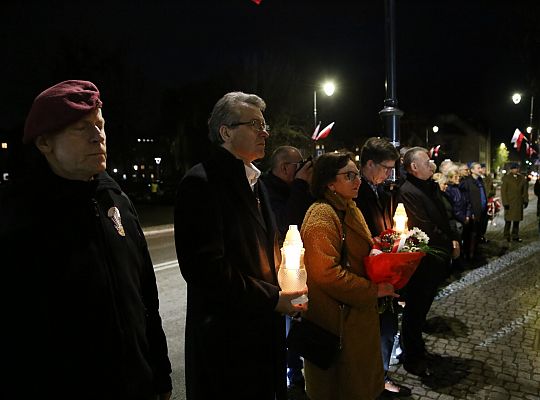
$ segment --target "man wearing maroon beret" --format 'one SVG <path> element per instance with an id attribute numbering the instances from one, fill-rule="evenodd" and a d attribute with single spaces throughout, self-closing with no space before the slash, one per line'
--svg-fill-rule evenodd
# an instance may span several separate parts
<path id="1" fill-rule="evenodd" d="M 5 297 L 3 325 L 7 333 L 5 361 L 9 372 L 2 389 L 16 393 L 12 398 L 167 400 L 171 395 L 171 369 L 165 336 L 162 326 L 155 275 L 145 239 L 132 203 L 112 178 L 105 172 L 107 156 L 102 104 L 97 87 L 89 81 L 69 80 L 50 87 L 37 96 L 26 119 L 23 140 L 31 155 L 24 175 L 0 193 L 0 251 L 4 272 L 2 292 Z"/>

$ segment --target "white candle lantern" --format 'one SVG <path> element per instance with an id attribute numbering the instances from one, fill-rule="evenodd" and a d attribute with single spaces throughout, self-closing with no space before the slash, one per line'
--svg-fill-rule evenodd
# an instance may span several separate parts
<path id="1" fill-rule="evenodd" d="M 402 234 L 406 232 L 408 230 L 407 227 L 407 216 L 403 203 L 398 203 L 394 216 L 394 230 L 398 233 Z"/>
<path id="2" fill-rule="evenodd" d="M 297 225 L 290 225 L 285 238 L 283 245 L 281 249 L 282 259 L 278 272 L 278 281 L 283 291 L 299 291 L 305 288 L 307 280 L 307 274 L 304 263 L 304 250 L 301 238 Z M 309 300 L 305 294 L 290 301 L 293 304 L 304 304 Z"/>

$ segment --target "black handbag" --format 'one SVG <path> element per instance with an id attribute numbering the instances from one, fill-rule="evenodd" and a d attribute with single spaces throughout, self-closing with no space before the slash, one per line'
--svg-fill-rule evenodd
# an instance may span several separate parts
<path id="1" fill-rule="evenodd" d="M 291 320 L 291 324 L 287 338 L 287 345 L 288 349 L 300 355 L 300 356 L 324 370 L 328 369 L 337 357 L 342 348 L 342 333 L 344 305 L 340 305 L 340 331 L 339 336 L 327 331 L 311 321 L 304 318 L 296 319 Z"/>

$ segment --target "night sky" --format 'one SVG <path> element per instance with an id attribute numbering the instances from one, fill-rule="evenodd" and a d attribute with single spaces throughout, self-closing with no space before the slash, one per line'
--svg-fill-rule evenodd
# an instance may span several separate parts
<path id="1" fill-rule="evenodd" d="M 102 2 L 52 1 L 2 3 L 0 31 L 3 58 L 0 67 L 4 91 L 0 101 L 3 122 L 0 133 L 13 137 L 18 136 L 33 98 L 43 89 L 64 79 L 86 79 L 95 82 L 102 92 L 109 140 L 117 148 L 135 137 L 170 135 L 179 125 L 203 137 L 206 131 L 205 122 L 214 102 L 229 90 L 239 90 L 257 93 L 268 102 L 267 119 L 272 124 L 285 116 L 290 124 L 306 131 L 313 126 L 313 90 L 326 79 L 333 79 L 337 85 L 336 93 L 330 99 L 319 93 L 318 112 L 323 125 L 336 120 L 332 138 L 350 146 L 361 138 L 381 134 L 382 126 L 378 113 L 382 108 L 385 95 L 384 0 L 351 1 L 265 0 L 258 6 L 250 0 L 192 1 L 132 1 Z M 440 1 L 396 0 L 397 98 L 404 113 L 403 122 L 412 117 L 434 124 L 440 114 L 453 114 L 491 131 L 494 142 L 509 141 L 514 129 L 528 123 L 530 94 L 536 94 L 535 120 L 540 117 L 540 1 Z M 509 98 L 514 90 L 520 90 L 526 95 L 524 104 L 515 107 Z"/>

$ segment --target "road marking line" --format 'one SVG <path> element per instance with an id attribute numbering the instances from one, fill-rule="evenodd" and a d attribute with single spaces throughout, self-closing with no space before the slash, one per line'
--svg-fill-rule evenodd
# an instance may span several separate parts
<path id="1" fill-rule="evenodd" d="M 174 229 L 173 227 L 164 227 L 166 228 L 150 229 L 143 229 L 144 236 L 147 237 L 156 236 L 162 234 L 171 233 L 175 230 Z"/>
<path id="2" fill-rule="evenodd" d="M 154 265 L 154 269 L 155 271 L 159 271 L 179 266 L 179 264 L 177 260 L 174 260 L 170 261 L 157 264 Z"/>
<path id="3" fill-rule="evenodd" d="M 509 253 L 508 253 L 481 267 L 479 267 L 463 276 L 461 279 L 450 284 L 440 291 L 435 298 L 436 301 L 456 292 L 464 289 L 476 284 L 481 280 L 507 267 L 511 264 L 517 266 L 521 260 L 539 251 L 540 249 L 536 241 Z M 509 272 L 508 270 L 505 274 Z"/>
<path id="4" fill-rule="evenodd" d="M 482 347 L 486 347 L 488 346 L 497 340 L 503 338 L 514 331 L 517 328 L 521 328 L 529 322 L 533 317 L 536 319 L 538 315 L 539 309 L 532 309 L 523 316 L 517 318 L 496 332 L 477 346 Z"/>

